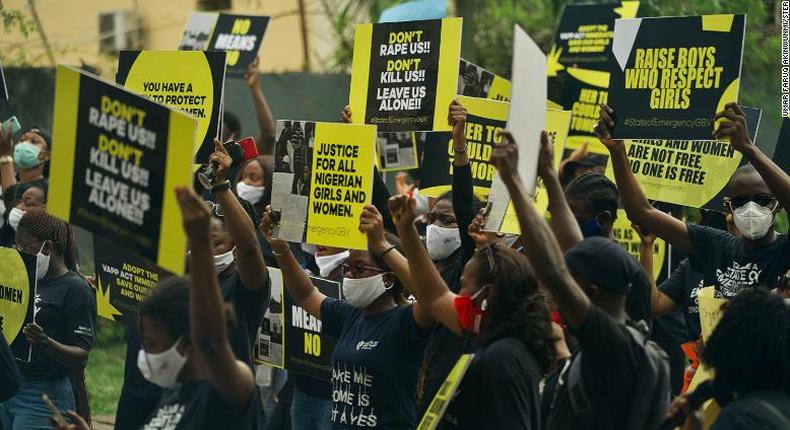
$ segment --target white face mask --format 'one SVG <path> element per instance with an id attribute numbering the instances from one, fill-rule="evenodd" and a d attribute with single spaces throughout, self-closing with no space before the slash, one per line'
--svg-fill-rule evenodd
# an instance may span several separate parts
<path id="1" fill-rule="evenodd" d="M 8 220 L 9 224 L 15 231 L 18 229 L 19 223 L 25 212 L 15 207 L 9 212 Z"/>
<path id="2" fill-rule="evenodd" d="M 321 277 L 326 278 L 350 256 L 350 251 L 347 250 L 333 255 L 320 256 L 316 255 L 315 258 L 316 263 L 319 269 L 320 275 Z"/>
<path id="3" fill-rule="evenodd" d="M 744 237 L 753 240 L 759 239 L 765 236 L 774 222 L 773 209 L 759 205 L 752 201 L 750 201 L 743 206 L 733 209 L 733 218 L 736 226 Z"/>
<path id="4" fill-rule="evenodd" d="M 175 385 L 179 374 L 186 362 L 186 357 L 182 355 L 177 351 L 177 347 L 180 341 L 180 337 L 171 348 L 161 353 L 155 354 L 147 353 L 142 349 L 138 350 L 137 365 L 141 373 L 145 379 L 154 384 L 164 388 L 169 388 Z"/>
<path id="5" fill-rule="evenodd" d="M 43 279 L 49 271 L 50 261 L 50 255 L 43 254 L 44 243 L 42 247 L 37 254 L 36 279 L 39 280 Z"/>
<path id="6" fill-rule="evenodd" d="M 388 290 L 383 280 L 383 274 L 379 274 L 374 276 L 366 278 L 343 278 L 343 283 L 342 288 L 345 299 L 353 306 L 359 308 L 364 308 L 368 306 Z"/>
<path id="7" fill-rule="evenodd" d="M 218 274 L 221 273 L 231 265 L 235 260 L 234 253 L 235 247 L 228 252 L 218 255 L 214 255 L 215 268 Z"/>
<path id="8" fill-rule="evenodd" d="M 3 227 L 5 223 L 5 219 L 4 214 L 5 216 L 6 208 L 0 194 L 0 228 L 2 228 Z"/>
<path id="9" fill-rule="evenodd" d="M 429 256 L 435 261 L 439 261 L 448 257 L 461 246 L 461 240 L 458 228 L 451 228 L 441 227 L 431 224 L 426 228 L 426 245 Z"/>
<path id="10" fill-rule="evenodd" d="M 252 186 L 247 184 L 240 180 L 236 185 L 237 195 L 242 199 L 247 201 L 252 204 L 256 204 L 262 200 L 265 191 L 265 187 L 261 186 L 262 187 Z"/>

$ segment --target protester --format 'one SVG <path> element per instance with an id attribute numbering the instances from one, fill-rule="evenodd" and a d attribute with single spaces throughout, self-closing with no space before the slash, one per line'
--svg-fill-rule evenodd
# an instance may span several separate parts
<path id="1" fill-rule="evenodd" d="M 267 208 L 260 227 L 261 231 L 271 244 L 283 275 L 283 283 L 296 304 L 322 321 L 322 331 L 338 339 L 332 357 L 333 406 L 331 416 L 334 429 L 348 429 L 370 426 L 392 429 L 413 429 L 416 423 L 414 403 L 417 372 L 428 332 L 434 321 L 420 303 L 405 305 L 402 294 L 403 282 L 409 279 L 407 262 L 398 249 L 397 239 L 384 233 L 383 218 L 373 205 L 367 205 L 362 214 L 359 227 L 368 237 L 370 251 L 353 250 L 343 265 L 343 295 L 347 301 L 327 298 L 316 289 L 293 256 L 286 242 L 272 236 L 273 226 L 271 208 Z"/>
<path id="2" fill-rule="evenodd" d="M 391 198 L 390 207 L 409 262 L 412 292 L 429 313 L 453 334 L 462 338 L 475 336 L 474 358 L 461 384 L 458 395 L 450 405 L 444 422 L 447 427 L 470 429 L 541 429 L 539 385 L 543 374 L 549 371 L 555 360 L 554 335 L 546 299 L 539 291 L 532 268 L 522 255 L 503 244 L 496 242 L 480 248 L 464 267 L 459 294 L 452 292 L 422 245 L 414 223 L 416 218 L 414 199 L 402 195 Z"/>
<path id="3" fill-rule="evenodd" d="M 22 195 L 17 205 L 10 210 L 8 217 L 8 222 L 11 228 L 15 231 L 18 229 L 19 223 L 24 214 L 29 210 L 34 208 L 41 207 L 46 205 L 46 198 L 47 188 L 46 184 L 39 184 L 37 185 L 31 185 Z"/>
<path id="4" fill-rule="evenodd" d="M 710 430 L 745 430 L 750 429 L 777 430 L 790 428 L 790 304 L 779 296 L 769 293 L 766 289 L 758 287 L 741 293 L 726 306 L 721 320 L 707 342 L 703 354 L 703 361 L 714 370 L 714 397 L 722 409 Z M 686 416 L 684 430 L 703 429 L 701 412 L 693 410 L 686 395 L 676 400 L 667 416 L 674 416 L 682 411 Z"/>
<path id="5" fill-rule="evenodd" d="M 255 60 L 247 66 L 244 76 L 244 80 L 249 87 L 252 96 L 257 119 L 259 124 L 260 132 L 260 137 L 256 140 L 259 154 L 266 156 L 272 156 L 276 130 L 274 118 L 270 108 L 259 83 L 259 56 L 256 56 Z"/>
<path id="6" fill-rule="evenodd" d="M 229 321 L 233 321 L 234 314 L 229 306 L 224 305 L 213 263 L 211 229 L 212 217 L 195 193 L 185 188 L 178 188 L 176 192 L 181 210 L 184 229 L 192 247 L 190 255 L 191 269 L 190 278 L 171 278 L 163 282 L 144 299 L 140 306 L 139 329 L 143 339 L 137 359 L 139 369 L 147 379 L 165 389 L 161 399 L 154 412 L 142 428 L 215 429 L 219 428 L 238 429 L 257 428 L 259 404 L 252 371 L 247 363 L 236 358 L 229 340 L 227 326 Z M 67 414 L 75 423 L 70 425 L 52 425 L 57 430 L 89 430 L 87 424 L 72 410 Z"/>
<path id="7" fill-rule="evenodd" d="M 731 178 L 726 191 L 726 209 L 731 215 L 742 236 L 738 238 L 722 231 L 686 223 L 651 207 L 631 170 L 624 143 L 611 137 L 614 109 L 602 104 L 595 131 L 600 140 L 609 150 L 613 169 L 622 198 L 622 202 L 630 220 L 668 242 L 689 252 L 691 267 L 703 274 L 705 285 L 714 285 L 717 295 L 730 298 L 749 288 L 759 284 L 773 285 L 790 267 L 790 242 L 785 234 L 779 234 L 773 229 L 777 213 L 790 204 L 790 177 L 754 145 L 749 136 L 743 111 L 737 104 L 729 103 L 722 112 L 717 113 L 715 119 L 724 119 L 713 134 L 714 138 L 729 138 L 731 147 L 742 154 L 750 163 L 739 168 Z"/>
<path id="8" fill-rule="evenodd" d="M 94 341 L 96 310 L 95 298 L 90 287 L 81 275 L 77 272 L 74 243 L 71 228 L 64 222 L 48 214 L 41 207 L 27 211 L 20 221 L 16 236 L 16 246 L 21 251 L 37 255 L 36 277 L 37 281 L 35 322 L 27 324 L 22 331 L 32 348 L 30 362 L 17 361 L 22 377 L 20 390 L 15 396 L 0 404 L 0 417 L 6 430 L 50 429 L 48 418 L 52 414 L 40 398 L 45 393 L 60 410 L 75 409 L 75 397 L 68 377 L 69 373 L 86 365 L 89 353 Z"/>
<path id="9" fill-rule="evenodd" d="M 598 237 L 588 238 L 567 251 L 564 260 L 558 242 L 528 197 L 518 171 L 518 151 L 512 135 L 504 131 L 502 142 L 493 151 L 492 160 L 509 192 L 524 236 L 524 251 L 533 267 L 541 268 L 536 273 L 539 281 L 550 291 L 566 323 L 579 342 L 579 349 L 572 359 L 552 402 L 546 425 L 548 429 L 620 429 L 653 428 L 664 417 L 669 401 L 668 365 L 665 354 L 651 342 L 645 340 L 645 329 L 639 330 L 627 324 L 625 306 L 627 290 L 643 269 L 619 245 L 610 240 Z M 548 145 L 548 136 L 544 131 L 541 136 L 541 145 Z"/>

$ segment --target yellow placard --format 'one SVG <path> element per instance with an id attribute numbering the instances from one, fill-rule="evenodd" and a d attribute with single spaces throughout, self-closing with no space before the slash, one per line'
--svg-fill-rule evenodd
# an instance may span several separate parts
<path id="1" fill-rule="evenodd" d="M 639 261 L 640 236 L 633 227 L 624 209 L 618 209 L 617 214 L 617 219 L 613 222 L 612 231 L 615 240 L 630 254 Z M 665 241 L 660 238 L 656 238 L 653 244 L 653 273 L 651 275 L 655 281 L 660 275 L 666 256 L 667 247 Z"/>
<path id="2" fill-rule="evenodd" d="M 430 404 L 427 411 L 417 427 L 417 430 L 433 430 L 437 428 L 445 412 L 450 401 L 456 392 L 474 357 L 474 354 L 463 354 L 456 363 Z"/>
<path id="3" fill-rule="evenodd" d="M 21 330 L 26 321 L 30 322 L 33 299 L 35 292 L 35 285 L 31 285 L 31 279 L 29 271 L 19 252 L 10 248 L 0 247 L 0 320 L 2 328 L 2 334 L 10 346 Z"/>

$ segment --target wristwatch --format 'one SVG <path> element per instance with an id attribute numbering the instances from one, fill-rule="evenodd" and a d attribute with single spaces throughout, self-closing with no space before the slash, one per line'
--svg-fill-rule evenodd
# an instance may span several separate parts
<path id="1" fill-rule="evenodd" d="M 13 156 L 9 155 L 2 155 L 4 156 L 0 156 L 0 164 L 10 164 L 14 162 Z"/>
<path id="2" fill-rule="evenodd" d="M 226 191 L 230 189 L 230 180 L 226 180 L 214 186 L 210 189 L 211 192 L 215 194 L 218 192 Z"/>

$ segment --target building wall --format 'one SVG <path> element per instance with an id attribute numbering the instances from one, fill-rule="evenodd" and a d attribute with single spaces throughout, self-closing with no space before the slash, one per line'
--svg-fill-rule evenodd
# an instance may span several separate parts
<path id="1" fill-rule="evenodd" d="M 99 53 L 99 35 L 98 16 L 99 12 L 118 10 L 134 10 L 139 15 L 143 32 L 143 50 L 171 50 L 177 48 L 190 13 L 197 9 L 197 0 L 36 0 L 35 4 L 45 33 L 55 53 L 56 61 L 78 66 L 82 63 L 97 67 L 102 75 L 112 77 L 115 72 L 117 60 L 112 56 Z M 260 70 L 266 72 L 300 71 L 304 69 L 298 0 L 232 0 L 232 8 L 226 12 L 268 15 L 272 17 L 260 51 L 261 59 Z M 321 0 L 304 0 L 307 9 L 308 39 L 313 70 L 320 69 L 321 60 L 331 53 L 334 48 L 330 34 L 330 23 L 324 13 Z M 25 38 L 18 30 L 3 35 L 0 39 L 0 49 L 17 46 L 23 48 L 27 65 L 46 67 L 51 66 L 38 33 L 34 33 Z M 26 0 L 6 0 L 1 3 L 8 9 L 22 11 L 28 19 L 32 17 Z"/>

